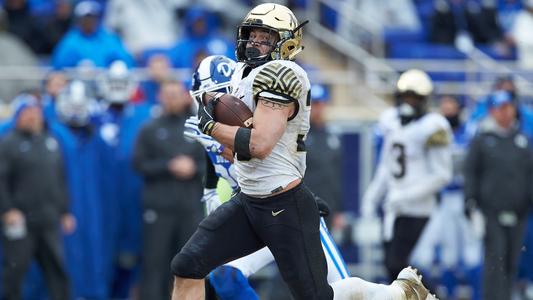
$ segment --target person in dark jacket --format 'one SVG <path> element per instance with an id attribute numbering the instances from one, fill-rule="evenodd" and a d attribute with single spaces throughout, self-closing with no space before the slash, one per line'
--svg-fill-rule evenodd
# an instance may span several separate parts
<path id="1" fill-rule="evenodd" d="M 49 49 L 46 38 L 46 33 L 43 29 L 43 27 L 39 19 L 32 15 L 30 11 L 30 6 L 27 0 L 8 0 L 4 2 L 4 8 L 7 14 L 9 22 L 8 31 L 22 39 L 32 50 L 32 51 L 38 54 L 49 54 Z"/>
<path id="2" fill-rule="evenodd" d="M 484 233 L 485 252 L 483 282 L 483 299 L 490 300 L 504 300 L 511 299 L 512 286 L 517 272 L 518 259 L 521 251 L 528 213 L 532 200 L 533 156 L 527 137 L 518 130 L 517 113 L 517 104 L 515 98 L 507 91 L 499 90 L 490 95 L 489 99 L 490 115 L 482 124 L 477 135 L 470 144 L 465 164 L 465 195 L 467 212 L 472 211 L 471 217 L 476 217 L 473 211 L 474 207 L 479 208 L 485 220 Z"/>
<path id="3" fill-rule="evenodd" d="M 16 98 L 14 118 L 16 126 L 0 143 L 0 213 L 2 217 L 2 232 L 1 237 L 4 254 L 3 274 L 6 299 L 21 299 L 22 283 L 31 261 L 35 258 L 42 269 L 51 299 L 69 299 L 69 285 L 63 262 L 63 247 L 61 239 L 60 224 L 66 234 L 75 230 L 75 220 L 68 211 L 68 200 L 66 191 L 62 155 L 57 141 L 46 129 L 41 108 L 35 98 L 30 95 L 22 95 Z"/>
<path id="4" fill-rule="evenodd" d="M 171 277 L 168 271 L 168 264 L 171 260 L 174 252 L 182 247 L 195 230 L 203 214 L 201 202 L 203 187 L 202 182 L 205 152 L 200 144 L 194 141 L 185 139 L 183 135 L 185 121 L 191 104 L 191 100 L 182 84 L 176 81 L 164 81 L 159 96 L 163 114 L 148 123 L 142 128 L 137 140 L 134 152 L 134 165 L 137 171 L 143 176 L 145 185 L 143 195 L 143 257 L 140 291 L 140 299 L 163 299 L 168 298 L 168 289 Z"/>
<path id="5" fill-rule="evenodd" d="M 341 143 L 340 138 L 336 135 L 326 126 L 325 115 L 324 115 L 330 99 L 328 86 L 320 84 L 313 84 L 311 88 L 311 94 L 312 108 L 310 117 L 311 127 L 306 140 L 306 145 L 308 146 L 307 157 L 307 168 L 304 181 L 312 190 L 317 196 L 327 201 L 333 213 L 337 213 L 341 208 Z"/>
<path id="6" fill-rule="evenodd" d="M 434 2 L 435 4 L 435 10 L 431 18 L 430 23 L 429 37 L 431 42 L 442 44 L 453 44 L 459 35 L 466 34 L 477 44 L 490 44 L 498 42 L 502 40 L 503 36 L 502 30 L 497 20 L 497 10 L 494 4 L 489 1 L 485 1 L 481 2 L 469 0 L 438 0 Z"/>

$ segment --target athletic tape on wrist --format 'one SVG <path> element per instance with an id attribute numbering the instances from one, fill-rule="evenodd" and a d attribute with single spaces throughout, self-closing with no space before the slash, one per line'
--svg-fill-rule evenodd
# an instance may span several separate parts
<path id="1" fill-rule="evenodd" d="M 212 121 L 207 122 L 205 126 L 204 127 L 203 133 L 207 135 L 211 136 L 212 132 L 215 127 L 216 123 L 214 120 L 210 120 Z"/>

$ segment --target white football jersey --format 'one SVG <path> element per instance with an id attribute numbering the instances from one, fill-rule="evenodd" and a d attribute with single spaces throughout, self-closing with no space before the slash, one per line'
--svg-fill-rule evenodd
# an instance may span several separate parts
<path id="1" fill-rule="evenodd" d="M 370 203 L 377 203 L 382 195 L 385 195 L 385 208 L 388 202 L 394 202 L 394 215 L 419 216 L 429 216 L 436 205 L 436 195 L 452 178 L 452 152 L 451 143 L 453 138 L 450 127 L 446 119 L 437 113 L 428 113 L 419 119 L 402 126 L 397 118 L 387 118 L 387 129 L 384 135 L 384 143 L 378 169 L 363 199 L 363 205 Z"/>
<path id="2" fill-rule="evenodd" d="M 304 176 L 306 167 L 305 140 L 310 127 L 309 119 L 311 106 L 309 97 L 310 83 L 304 70 L 293 61 L 277 60 L 266 63 L 251 70 L 249 74 L 243 78 L 243 73 L 247 67 L 242 63 L 238 63 L 231 82 L 233 95 L 239 98 L 254 112 L 256 107 L 256 100 L 258 96 L 279 99 L 283 101 L 294 101 L 296 105 L 294 114 L 289 119 L 284 133 L 273 149 L 270 155 L 264 159 L 253 158 L 245 161 L 236 159 L 235 163 L 239 185 L 245 194 L 259 196 L 267 196 L 286 187 L 291 182 Z"/>

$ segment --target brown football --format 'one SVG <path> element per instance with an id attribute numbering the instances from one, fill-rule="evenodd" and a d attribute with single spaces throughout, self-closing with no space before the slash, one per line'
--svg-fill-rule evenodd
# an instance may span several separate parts
<path id="1" fill-rule="evenodd" d="M 214 120 L 227 125 L 252 128 L 253 112 L 247 107 L 245 103 L 238 98 L 229 94 L 224 94 L 218 97 L 218 102 L 215 106 L 213 114 Z"/>

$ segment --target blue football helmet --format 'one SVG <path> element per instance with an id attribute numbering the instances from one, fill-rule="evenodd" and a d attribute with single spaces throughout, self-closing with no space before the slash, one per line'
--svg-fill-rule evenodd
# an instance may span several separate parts
<path id="1" fill-rule="evenodd" d="M 59 120 L 68 125 L 72 126 L 81 127 L 86 126 L 90 123 L 93 109 L 96 101 L 92 96 L 86 85 L 81 80 L 74 80 L 60 92 L 56 101 L 56 109 Z"/>
<path id="2" fill-rule="evenodd" d="M 231 93 L 230 81 L 236 66 L 236 62 L 222 55 L 212 55 L 203 59 L 194 73 L 192 79 L 192 87 L 190 93 L 193 98 L 197 101 L 201 101 L 204 93 L 211 92 Z"/>

